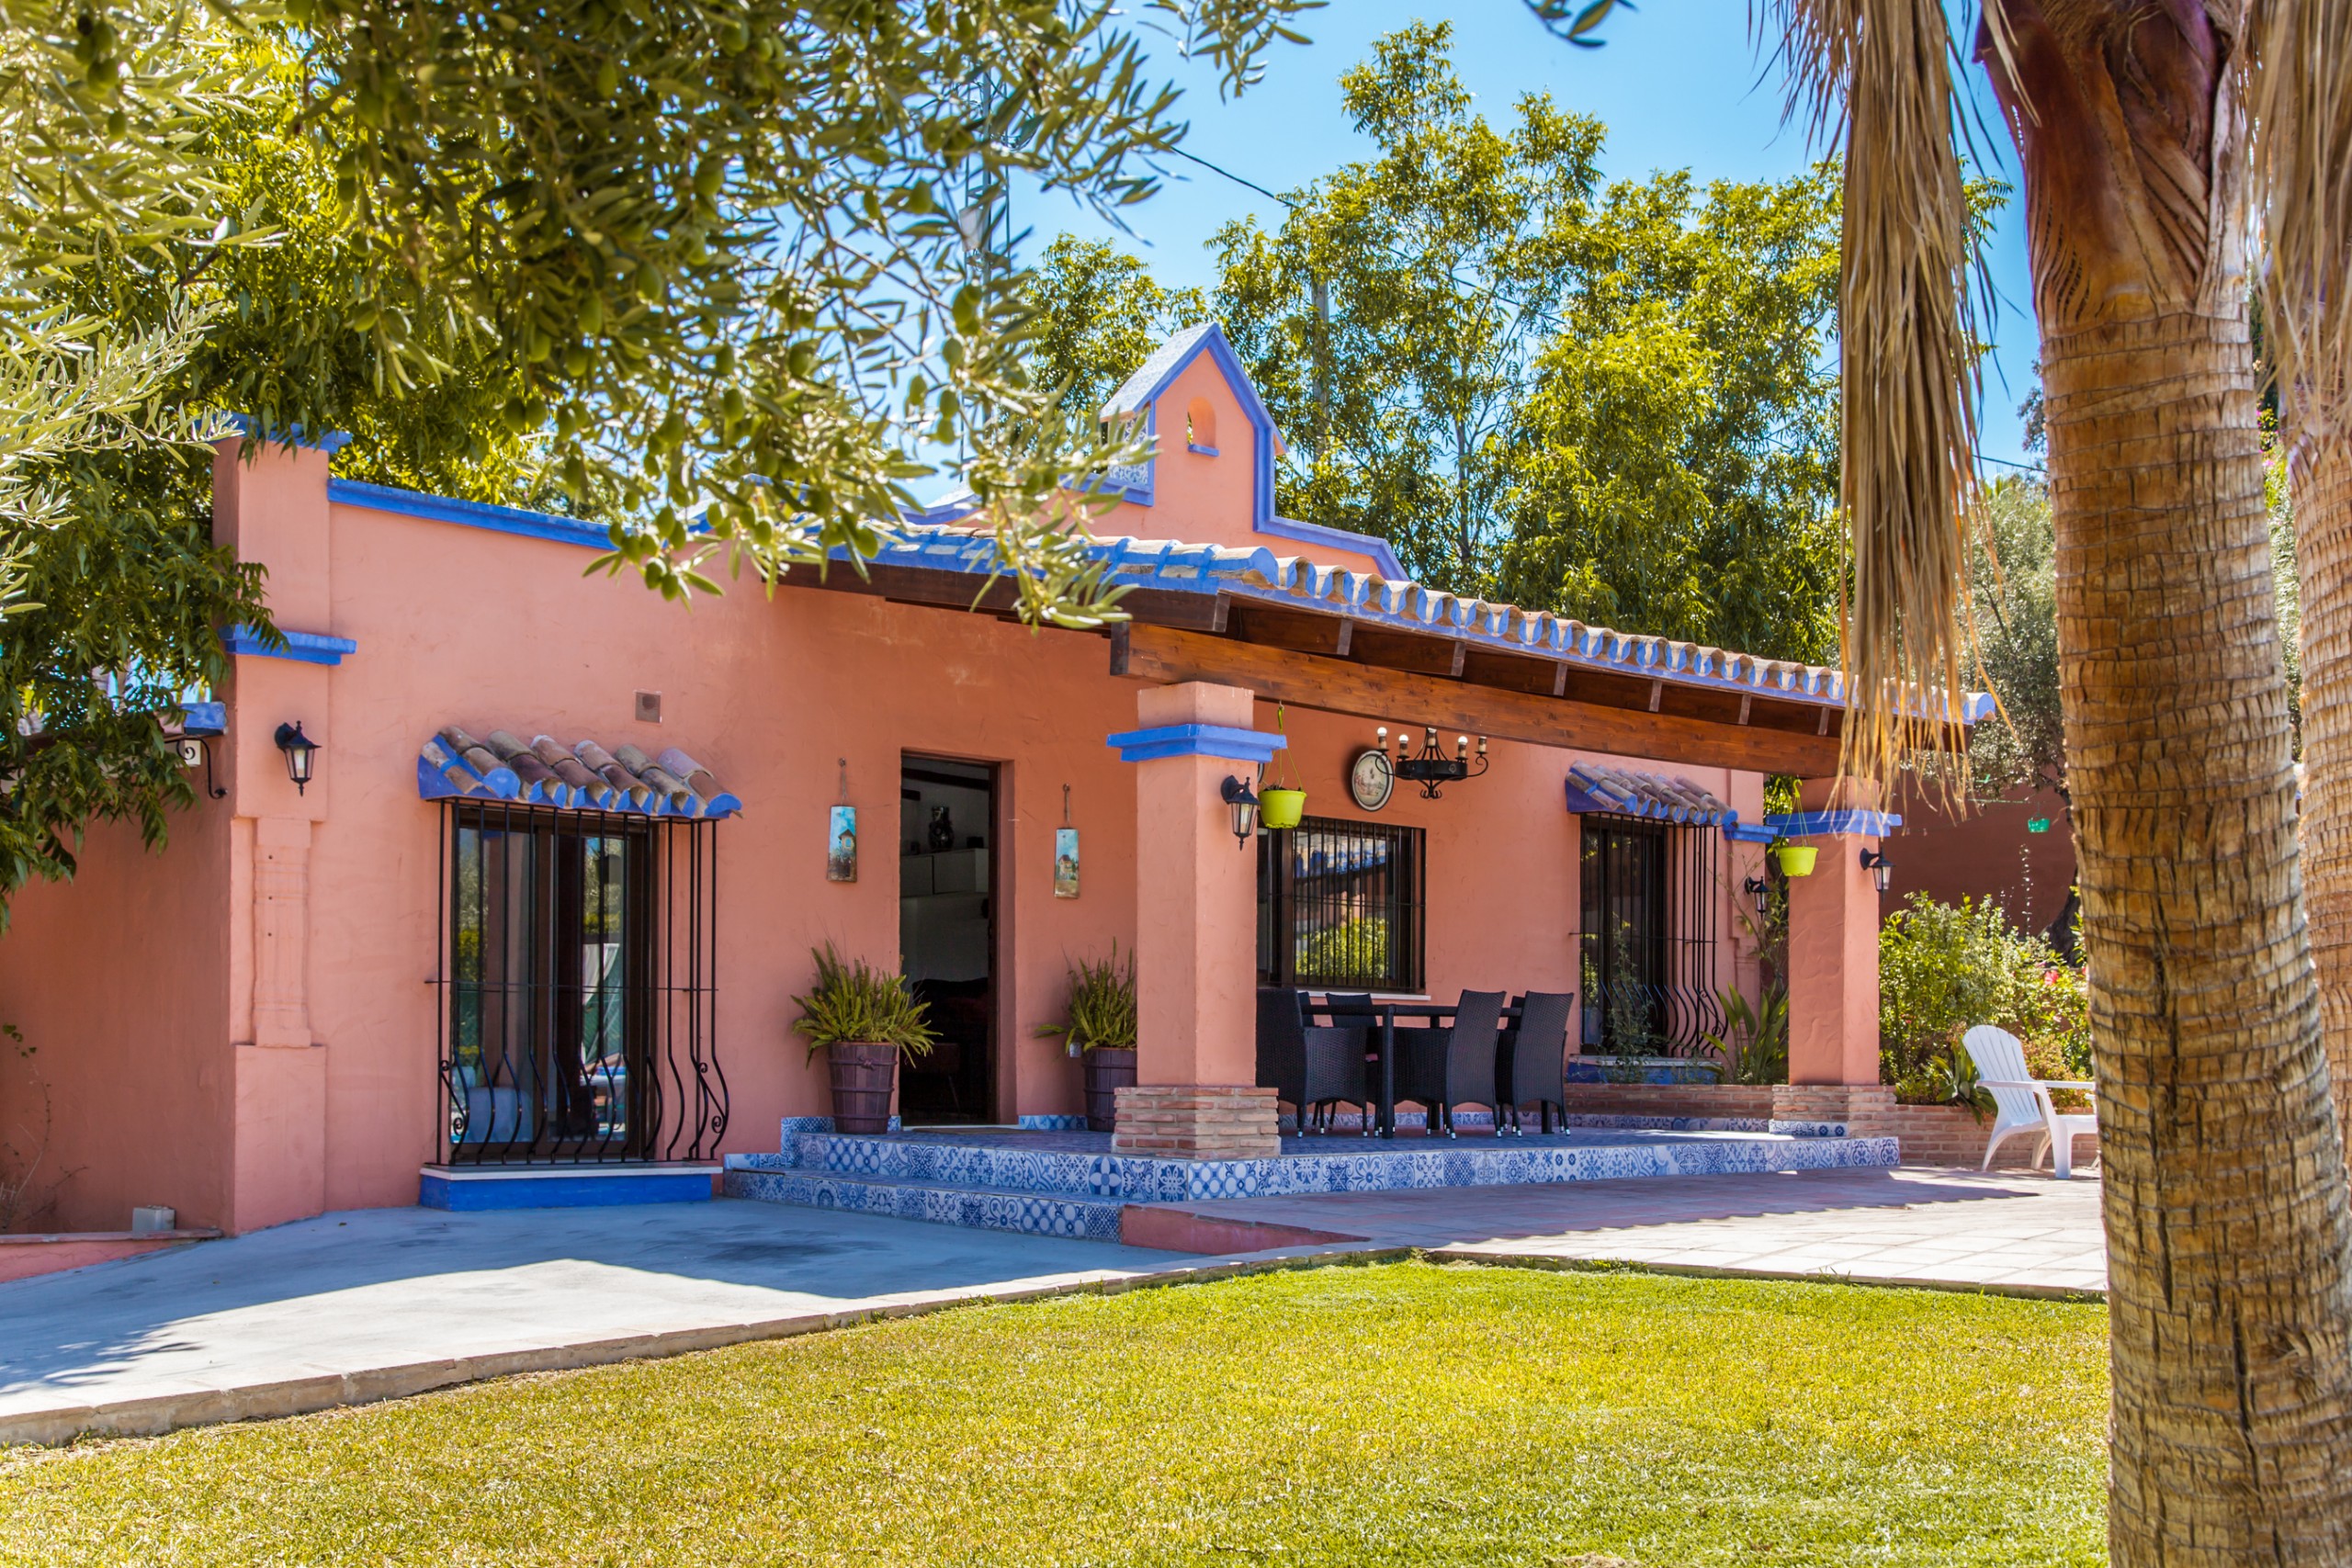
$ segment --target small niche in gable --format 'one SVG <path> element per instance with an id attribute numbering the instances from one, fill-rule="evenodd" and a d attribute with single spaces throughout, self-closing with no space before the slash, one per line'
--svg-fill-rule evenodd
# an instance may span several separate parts
<path id="1" fill-rule="evenodd" d="M 1205 398 L 1193 398 L 1188 403 L 1185 416 L 1187 446 L 1192 452 L 1211 457 L 1216 456 L 1217 449 L 1215 409 Z"/>

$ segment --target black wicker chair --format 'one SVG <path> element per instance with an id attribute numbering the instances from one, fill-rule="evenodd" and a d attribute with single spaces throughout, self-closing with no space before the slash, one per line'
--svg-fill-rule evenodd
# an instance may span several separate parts
<path id="1" fill-rule="evenodd" d="M 1513 1000 L 1521 1018 L 1504 1031 L 1498 1063 L 1498 1088 L 1510 1107 L 1512 1130 L 1523 1136 L 1520 1108 L 1531 1102 L 1539 1105 L 1541 1132 L 1551 1134 L 1555 1110 L 1565 1119 L 1565 1060 L 1567 1029 L 1576 1000 L 1572 993 L 1529 993 Z"/>
<path id="2" fill-rule="evenodd" d="M 1434 1135 L 1442 1122 L 1446 1136 L 1455 1136 L 1452 1111 L 1462 1103 L 1493 1107 L 1500 1122 L 1497 1072 L 1500 1017 L 1505 993 L 1464 991 L 1451 1028 L 1396 1031 L 1396 1099 L 1419 1102 L 1428 1111 L 1430 1134 Z"/>
<path id="3" fill-rule="evenodd" d="M 1297 1107 L 1297 1129 L 1303 1134 L 1311 1128 L 1313 1107 L 1335 1102 L 1369 1103 L 1362 1029 L 1306 1025 L 1304 994 L 1285 988 L 1260 987 L 1257 994 L 1257 1086 L 1276 1089 L 1278 1098 Z"/>
<path id="4" fill-rule="evenodd" d="M 1376 1098 L 1371 1086 L 1377 1081 L 1378 1063 L 1377 1018 L 1371 993 L 1329 992 L 1323 1010 L 1334 1026 L 1360 1031 L 1364 1049 L 1367 1101 Z M 1376 1107 L 1368 1108 L 1360 1115 L 1361 1134 L 1367 1137 L 1375 1134 Z M 1327 1126 L 1332 1102 L 1326 1102 L 1323 1108 Z"/>

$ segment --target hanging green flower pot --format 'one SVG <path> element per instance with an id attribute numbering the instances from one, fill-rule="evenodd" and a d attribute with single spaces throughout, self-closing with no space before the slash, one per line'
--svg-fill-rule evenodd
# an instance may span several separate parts
<path id="1" fill-rule="evenodd" d="M 1778 863 L 1784 876 L 1798 877 L 1809 875 L 1814 872 L 1818 852 L 1817 845 L 1781 844 L 1774 850 Z"/>
<path id="2" fill-rule="evenodd" d="M 1285 787 L 1266 787 L 1259 793 L 1261 826 L 1269 830 L 1296 829 L 1303 816 L 1306 795 L 1304 790 Z"/>

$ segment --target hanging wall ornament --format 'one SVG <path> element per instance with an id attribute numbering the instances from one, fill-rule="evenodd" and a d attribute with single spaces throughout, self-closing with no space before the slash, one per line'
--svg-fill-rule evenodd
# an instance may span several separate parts
<path id="1" fill-rule="evenodd" d="M 1055 897 L 1075 899 L 1080 896 L 1080 855 L 1078 829 L 1069 821 L 1069 786 L 1063 785 L 1064 807 L 1064 824 L 1057 829 L 1055 836 L 1055 863 L 1053 890 Z"/>
<path id="2" fill-rule="evenodd" d="M 857 867 L 856 816 L 855 807 L 849 804 L 845 758 L 840 760 L 839 803 L 829 807 L 828 832 L 826 859 L 827 881 L 838 883 L 855 883 Z"/>

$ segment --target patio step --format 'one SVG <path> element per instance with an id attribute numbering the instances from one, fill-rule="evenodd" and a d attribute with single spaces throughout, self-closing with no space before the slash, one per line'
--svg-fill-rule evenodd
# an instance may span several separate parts
<path id="1" fill-rule="evenodd" d="M 1120 1200 L 1057 1195 L 1032 1190 L 933 1182 L 794 1167 L 786 1156 L 736 1156 L 724 1176 L 724 1192 L 730 1198 L 855 1212 L 923 1222 L 1069 1238 L 1117 1242 L 1124 1202 Z"/>

